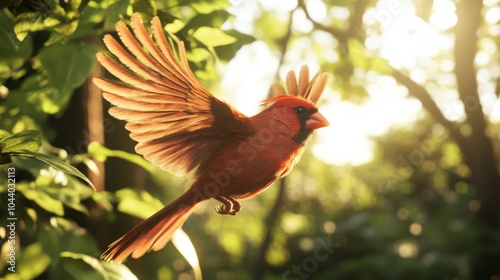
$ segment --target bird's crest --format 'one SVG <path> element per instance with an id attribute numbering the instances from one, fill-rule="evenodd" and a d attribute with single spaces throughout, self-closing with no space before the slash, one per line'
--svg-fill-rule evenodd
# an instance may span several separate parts
<path id="1" fill-rule="evenodd" d="M 328 74 L 319 72 L 309 82 L 309 70 L 306 65 L 301 68 L 298 82 L 294 72 L 290 71 L 287 75 L 286 84 L 287 90 L 284 89 L 282 85 L 278 83 L 274 83 L 271 88 L 271 94 L 272 98 L 265 100 L 262 105 L 268 104 L 277 101 L 274 97 L 285 96 L 294 96 L 309 100 L 316 105 L 322 94 L 327 82 L 328 78 Z"/>

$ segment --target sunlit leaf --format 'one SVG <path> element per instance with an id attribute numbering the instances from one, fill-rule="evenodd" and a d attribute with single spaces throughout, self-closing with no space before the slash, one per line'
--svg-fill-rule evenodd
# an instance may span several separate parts
<path id="1" fill-rule="evenodd" d="M 56 259 L 60 258 L 60 253 L 66 251 L 91 255 L 96 255 L 100 253 L 99 249 L 94 238 L 83 228 L 79 227 L 75 222 L 59 217 L 52 217 L 49 222 L 39 223 L 38 225 L 38 229 L 36 238 L 40 241 L 45 251 L 51 258 Z"/>
<path id="2" fill-rule="evenodd" d="M 131 5 L 133 13 L 137 12 L 141 14 L 142 18 L 145 22 L 149 22 L 151 18 L 155 15 L 156 15 L 156 4 L 154 0 L 131 0 L 130 3 L 130 7 Z"/>
<path id="3" fill-rule="evenodd" d="M 9 77 L 15 74 L 13 72 L 21 68 L 26 61 L 30 56 L 32 52 L 32 43 L 29 37 L 21 42 L 16 36 L 14 29 L 14 22 L 4 11 L 0 11 L 0 43 L 0 61 L 2 61 L 0 68 L 0 81 Z"/>
<path id="4" fill-rule="evenodd" d="M 114 280 L 124 280 L 122 279 L 133 280 L 138 279 L 130 270 L 128 267 L 123 264 L 107 262 L 108 261 L 100 261 L 100 264 L 104 267 L 106 274 L 107 278 L 105 279 Z"/>
<path id="5" fill-rule="evenodd" d="M 145 219 L 152 215 L 163 207 L 163 203 L 159 200 L 150 195 L 148 192 L 141 190 L 126 188 L 116 191 L 116 194 L 119 199 L 118 210 L 121 212 L 143 219 Z"/>
<path id="6" fill-rule="evenodd" d="M 174 1 L 169 1 L 169 5 L 173 7 L 179 6 L 183 6 L 190 7 L 197 11 L 200 14 L 207 14 L 217 10 L 225 10 L 231 6 L 231 2 L 228 0 L 172 0 Z"/>
<path id="7" fill-rule="evenodd" d="M 71 91 L 75 88 L 83 84 L 89 75 L 92 68 L 95 62 L 95 49 L 76 43 L 67 43 L 65 44 L 56 44 L 43 48 L 40 52 L 40 60 L 47 73 L 50 83 L 61 92 Z"/>
<path id="8" fill-rule="evenodd" d="M 27 12 L 19 14 L 15 18 L 15 22 L 14 29 L 16 36 L 19 41 L 23 41 L 29 33 L 41 29 L 42 25 L 41 24 L 41 17 L 39 13 L 35 12 Z"/>
<path id="9" fill-rule="evenodd" d="M 59 159 L 55 157 L 48 155 L 40 153 L 27 150 L 20 151 L 15 151 L 7 153 L 12 156 L 26 157 L 35 159 L 43 162 L 59 170 L 76 177 L 80 178 L 86 182 L 95 189 L 95 188 L 91 181 L 82 173 L 78 169 Z"/>
<path id="10" fill-rule="evenodd" d="M 126 14 L 127 9 L 129 6 L 129 1 L 117 1 L 111 5 L 107 8 L 107 12 L 105 17 L 104 20 L 104 24 L 103 29 L 105 30 L 114 31 L 116 22 L 120 19 L 120 16 Z"/>
<path id="11" fill-rule="evenodd" d="M 198 258 L 196 250 L 189 236 L 181 229 L 177 229 L 179 230 L 175 231 L 172 237 L 172 242 L 186 260 L 192 267 L 194 273 L 195 279 L 200 280 L 202 279 L 202 272 L 200 267 Z"/>
<path id="12" fill-rule="evenodd" d="M 192 2 L 190 6 L 196 10 L 197 12 L 205 14 L 212 12 L 215 10 L 221 10 L 229 8 L 231 6 L 231 2 L 228 0 L 193 0 L 195 1 L 190 1 Z"/>
<path id="13" fill-rule="evenodd" d="M 160 21 L 164 26 L 172 23 L 178 19 L 177 17 L 173 15 L 169 12 L 164 10 L 158 10 L 157 13 L 157 15 L 160 20 Z"/>
<path id="14" fill-rule="evenodd" d="M 127 152 L 116 150 L 111 150 L 97 142 L 92 142 L 87 146 L 88 153 L 95 157 L 98 161 L 105 161 L 109 157 L 114 157 L 123 159 L 142 167 L 146 170 L 151 173 L 154 169 L 153 165 L 143 158 L 143 157 L 136 154 L 132 154 Z"/>
<path id="15" fill-rule="evenodd" d="M 235 38 L 236 40 L 235 42 L 227 45 L 215 46 L 214 49 L 216 51 L 218 58 L 222 61 L 227 62 L 233 58 L 236 54 L 239 49 L 243 46 L 251 43 L 255 41 L 254 37 L 239 32 L 235 30 L 225 30 L 224 32 L 229 35 Z"/>
<path id="16" fill-rule="evenodd" d="M 45 17 L 43 22 L 44 26 L 48 27 L 56 33 L 63 35 L 62 39 L 72 34 L 76 29 L 78 25 L 79 21 L 79 8 L 81 4 L 81 0 L 72 0 L 65 3 L 56 2 L 51 5 L 50 9 L 50 13 L 47 13 Z"/>
<path id="17" fill-rule="evenodd" d="M 8 136 L 0 139 L 0 153 L 6 153 L 23 150 L 27 150 L 36 152 L 40 149 L 41 143 L 40 135 L 38 131 L 31 130 L 27 130 L 10 136 Z"/>
<path id="18" fill-rule="evenodd" d="M 88 255 L 71 252 L 61 252 L 62 264 L 65 270 L 76 279 L 92 279 L 115 280 L 129 279 L 133 280 L 138 278 L 124 265 L 112 263 L 106 261 L 102 261 L 94 257 Z"/>
<path id="19" fill-rule="evenodd" d="M 95 192 L 91 189 L 87 187 L 75 178 L 69 177 L 71 178 L 67 178 L 68 182 L 68 186 L 63 188 L 59 188 L 53 187 L 53 184 L 51 184 L 50 193 L 53 197 L 56 197 L 66 206 L 73 209 L 88 215 L 89 213 L 88 209 L 82 202 L 82 201 L 92 196 Z"/>
<path id="20" fill-rule="evenodd" d="M 33 201 L 40 207 L 46 211 L 60 216 L 64 216 L 64 210 L 63 203 L 56 199 L 55 199 L 45 192 L 45 191 L 35 187 L 31 187 L 30 185 L 26 184 L 17 184 L 17 190 L 25 196 L 29 200 Z"/>
<path id="21" fill-rule="evenodd" d="M 83 254 L 68 252 L 63 252 L 60 254 L 61 258 L 61 264 L 68 274 L 72 275 L 76 279 L 90 279 L 103 280 L 107 279 L 105 276 L 105 270 L 103 266 L 99 263 L 99 260 L 90 256 Z"/>
<path id="22" fill-rule="evenodd" d="M 21 255 L 20 253 L 16 260 L 16 272 L 4 274 L 6 277 L 2 279 L 8 280 L 21 279 L 35 279 L 46 270 L 49 266 L 51 259 L 43 250 L 40 242 L 36 242 L 29 245 L 24 248 Z"/>
<path id="23" fill-rule="evenodd" d="M 236 42 L 236 38 L 227 34 L 223 31 L 218 28 L 205 27 L 201 27 L 193 33 L 193 37 L 203 43 L 204 45 L 212 47 L 232 44 L 232 43 Z"/>
<path id="24" fill-rule="evenodd" d="M 217 10 L 207 14 L 199 14 L 190 19 L 189 21 L 179 32 L 184 34 L 188 34 L 190 30 L 195 31 L 204 26 L 213 28 L 221 26 L 230 16 L 229 12 L 222 10 Z"/>

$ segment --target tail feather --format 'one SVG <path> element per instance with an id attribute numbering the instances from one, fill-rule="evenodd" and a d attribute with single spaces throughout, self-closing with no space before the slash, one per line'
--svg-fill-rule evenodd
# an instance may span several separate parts
<path id="1" fill-rule="evenodd" d="M 170 240 L 175 231 L 183 225 L 193 211 L 197 203 L 202 201 L 196 199 L 193 192 L 189 190 L 186 193 L 170 204 L 166 206 L 147 219 L 143 221 L 117 240 L 110 244 L 105 252 L 101 256 L 102 259 L 115 262 L 121 262 L 131 255 L 134 259 L 142 256 L 146 253 L 152 250 L 156 251 L 162 249 Z"/>

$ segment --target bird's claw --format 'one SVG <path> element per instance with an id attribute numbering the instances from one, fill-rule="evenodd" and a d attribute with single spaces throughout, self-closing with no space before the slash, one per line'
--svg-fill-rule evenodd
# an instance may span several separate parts
<path id="1" fill-rule="evenodd" d="M 227 214 L 231 215 L 235 215 L 239 213 L 239 210 L 234 209 L 227 207 L 225 206 L 227 205 L 223 205 L 217 204 L 219 205 L 216 205 L 215 209 L 218 214 L 227 215 Z"/>
<path id="2" fill-rule="evenodd" d="M 222 214 L 229 214 L 230 210 L 231 209 L 227 209 L 229 208 L 225 206 L 227 205 L 223 205 L 217 204 L 219 205 L 216 205 L 215 209 L 217 213 Z"/>
<path id="3" fill-rule="evenodd" d="M 229 197 L 221 196 L 219 196 L 214 198 L 223 203 L 221 204 L 223 205 L 219 204 L 215 207 L 216 212 L 220 214 L 226 215 L 227 214 L 231 215 L 235 215 L 239 213 L 241 209 L 241 204 L 233 198 Z"/>

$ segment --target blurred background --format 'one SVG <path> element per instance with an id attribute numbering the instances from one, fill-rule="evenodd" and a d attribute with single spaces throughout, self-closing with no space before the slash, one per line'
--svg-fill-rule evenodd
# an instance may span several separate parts
<path id="1" fill-rule="evenodd" d="M 324 0 L 145 0 L 11 0 L 0 3 L 0 138 L 34 130 L 40 137 L 40 152 L 75 166 L 91 180 L 97 191 L 83 181 L 56 167 L 25 157 L 12 157 L 12 163 L 0 161 L 1 256 L 2 279 L 184 279 L 267 279 L 500 279 L 500 57 L 500 1 L 496 0 L 366 0 L 346 1 Z M 108 105 L 90 80 L 94 76 L 113 78 L 96 64 L 95 53 L 103 50 L 102 35 L 114 32 L 114 24 L 120 19 L 128 23 L 131 13 L 140 12 L 145 22 L 158 14 L 168 33 L 186 43 L 191 69 L 208 90 L 250 116 L 259 111 L 258 102 L 266 98 L 272 82 L 284 80 L 287 72 L 307 64 L 313 70 L 332 74 L 319 107 L 332 125 L 317 132 L 292 174 L 257 197 L 242 202 L 243 210 L 234 218 L 216 214 L 214 202 L 205 203 L 184 225 L 182 234 L 162 250 L 122 264 L 107 263 L 98 258 L 108 244 L 184 192 L 191 177 L 176 177 L 164 172 L 138 156 L 123 124 L 107 114 Z M 9 167 L 16 168 L 16 273 L 9 271 L 7 213 L 8 195 L 7 180 Z"/>

